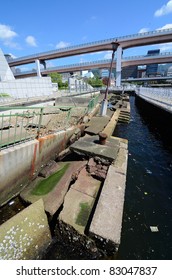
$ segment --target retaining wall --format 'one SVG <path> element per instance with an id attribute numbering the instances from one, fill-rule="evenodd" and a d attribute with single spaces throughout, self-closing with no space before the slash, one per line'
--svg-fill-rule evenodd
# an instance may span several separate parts
<path id="1" fill-rule="evenodd" d="M 51 159 L 55 159 L 61 151 L 65 149 L 71 137 L 75 132 L 78 128 L 74 127 L 52 134 L 46 136 L 39 139 L 26 142 L 0 151 L 0 206 L 4 205 L 8 201 L 13 197 L 19 193 L 27 184 L 31 180 L 36 177 L 42 167 Z"/>

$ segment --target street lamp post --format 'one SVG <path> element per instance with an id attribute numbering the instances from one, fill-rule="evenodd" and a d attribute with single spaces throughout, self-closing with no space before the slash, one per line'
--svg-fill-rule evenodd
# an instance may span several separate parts
<path id="1" fill-rule="evenodd" d="M 114 58 L 115 50 L 113 49 L 111 62 L 110 67 L 108 79 L 107 84 L 106 90 L 105 92 L 105 96 L 102 102 L 101 113 L 100 115 L 103 116 L 105 116 L 107 112 L 108 98 L 108 91 L 111 77 L 112 69 L 113 62 Z"/>

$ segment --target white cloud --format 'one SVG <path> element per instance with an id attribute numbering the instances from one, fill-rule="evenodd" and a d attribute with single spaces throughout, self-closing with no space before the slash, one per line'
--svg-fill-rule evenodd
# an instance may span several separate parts
<path id="1" fill-rule="evenodd" d="M 107 51 L 104 56 L 104 59 L 111 59 L 112 57 L 112 52 L 111 51 Z"/>
<path id="2" fill-rule="evenodd" d="M 140 29 L 141 30 L 137 33 L 142 33 L 149 32 L 149 28 L 144 28 Z"/>
<path id="3" fill-rule="evenodd" d="M 171 24 L 167 24 L 162 27 L 158 28 L 157 30 L 170 29 L 172 28 L 172 22 Z"/>
<path id="4" fill-rule="evenodd" d="M 13 41 L 9 39 L 10 40 L 5 40 L 3 43 L 5 46 L 15 49 L 21 50 L 21 48 L 19 44 L 15 42 L 13 42 Z"/>
<path id="5" fill-rule="evenodd" d="M 0 24 L 0 39 L 4 45 L 8 47 L 17 49 L 21 49 L 18 43 L 14 42 L 13 39 L 18 36 L 18 34 L 12 30 L 10 26 L 2 24 Z"/>
<path id="6" fill-rule="evenodd" d="M 156 10 L 154 14 L 155 17 L 159 17 L 167 14 L 172 13 L 172 0 L 171 0 L 166 3 L 168 4 L 163 5 L 160 9 Z"/>
<path id="7" fill-rule="evenodd" d="M 8 54 L 14 59 L 17 58 L 16 56 L 11 53 Z"/>
<path id="8" fill-rule="evenodd" d="M 33 47 L 37 47 L 36 39 L 32 36 L 30 35 L 28 36 L 27 36 L 25 40 L 28 45 Z"/>
<path id="9" fill-rule="evenodd" d="M 160 44 L 159 47 L 161 52 L 163 52 L 172 51 L 172 43 L 166 43 L 164 44 Z"/>
<path id="10" fill-rule="evenodd" d="M 70 46 L 70 43 L 62 41 L 60 41 L 57 45 L 56 43 L 56 48 L 60 48 L 58 49 L 63 48 Z"/>
<path id="11" fill-rule="evenodd" d="M 5 40 L 13 39 L 15 37 L 19 35 L 10 28 L 12 27 L 2 24 L 0 24 L 0 39 Z"/>

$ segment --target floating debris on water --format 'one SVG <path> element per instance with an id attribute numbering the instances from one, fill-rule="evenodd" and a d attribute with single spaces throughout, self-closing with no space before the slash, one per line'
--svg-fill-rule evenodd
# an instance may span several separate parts
<path id="1" fill-rule="evenodd" d="M 159 232 L 159 230 L 157 226 L 150 226 L 151 232 Z"/>
<path id="2" fill-rule="evenodd" d="M 10 205 L 10 206 L 16 202 L 13 200 L 9 202 L 8 205 Z"/>

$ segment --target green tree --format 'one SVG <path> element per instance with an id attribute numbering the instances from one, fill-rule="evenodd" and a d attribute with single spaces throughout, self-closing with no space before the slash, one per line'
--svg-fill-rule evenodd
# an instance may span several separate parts
<path id="1" fill-rule="evenodd" d="M 96 88 L 97 87 L 102 87 L 103 85 L 102 80 L 97 77 L 95 77 L 87 79 L 87 83 L 91 85 L 91 86 Z"/>
<path id="2" fill-rule="evenodd" d="M 58 88 L 61 89 L 69 87 L 68 86 L 68 82 L 63 83 L 62 80 L 62 75 L 56 72 L 52 73 L 50 73 L 49 76 L 51 77 L 52 83 L 58 83 Z"/>

